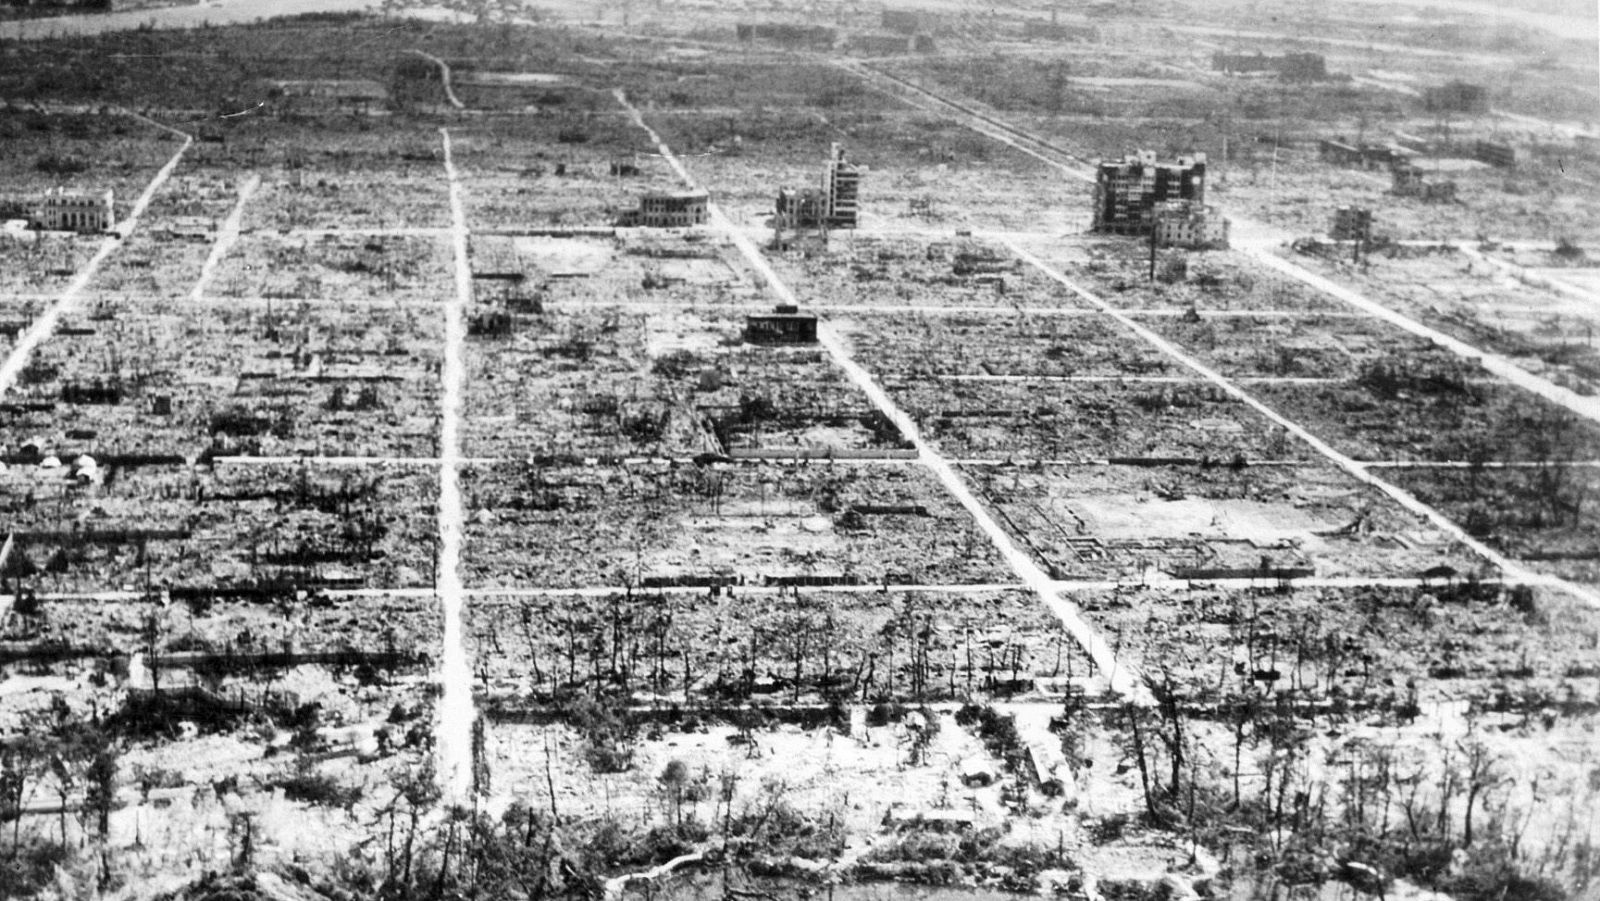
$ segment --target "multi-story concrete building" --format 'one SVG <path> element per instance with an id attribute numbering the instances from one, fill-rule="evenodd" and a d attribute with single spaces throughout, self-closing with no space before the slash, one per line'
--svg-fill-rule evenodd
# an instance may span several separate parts
<path id="1" fill-rule="evenodd" d="M 828 227 L 853 229 L 857 226 L 859 207 L 859 189 L 861 173 L 858 167 L 848 162 L 840 144 L 835 143 L 831 145 L 829 165 L 824 174 L 823 191 L 827 204 Z"/>
<path id="2" fill-rule="evenodd" d="M 56 231 L 98 232 L 109 231 L 115 227 L 114 192 L 108 189 L 102 193 L 88 194 L 63 188 L 47 190 L 35 212 L 34 224 L 41 229 Z"/>
<path id="3" fill-rule="evenodd" d="M 1094 201 L 1093 230 L 1104 233 L 1131 235 L 1148 235 L 1154 226 L 1156 207 L 1164 202 L 1182 200 L 1202 207 L 1204 203 L 1206 160 L 1205 154 L 1180 157 L 1173 163 L 1158 164 L 1154 152 L 1142 151 L 1118 161 L 1103 161 L 1098 165 Z"/>

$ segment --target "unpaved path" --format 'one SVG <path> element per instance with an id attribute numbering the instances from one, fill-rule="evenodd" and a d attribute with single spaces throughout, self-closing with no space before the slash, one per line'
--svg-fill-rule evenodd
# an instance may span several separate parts
<path id="1" fill-rule="evenodd" d="M 200 276 L 190 294 L 190 299 L 197 302 L 203 299 L 207 290 L 214 279 L 218 267 L 240 236 L 242 217 L 246 204 L 260 186 L 259 175 L 252 174 L 242 183 L 238 201 L 224 221 L 207 259 L 203 265 Z"/>
<path id="2" fill-rule="evenodd" d="M 470 671 L 464 641 L 463 615 L 466 593 L 460 577 L 460 562 L 465 530 L 460 477 L 460 423 L 464 397 L 465 371 L 466 307 L 472 290 L 467 247 L 468 229 L 448 130 L 441 129 L 444 168 L 449 182 L 456 289 L 445 304 L 445 346 L 441 371 L 442 385 L 439 449 L 440 473 L 438 518 L 439 534 L 439 558 L 436 590 L 443 607 L 444 624 L 440 674 L 441 689 L 436 734 L 440 787 L 447 798 L 459 803 L 472 794 L 472 732 L 474 716 Z"/>
<path id="3" fill-rule="evenodd" d="M 411 49 L 409 53 L 423 58 L 435 64 L 440 70 L 443 90 L 449 103 L 456 109 L 466 109 L 453 90 L 452 77 L 450 66 L 444 60 L 434 55 L 418 49 Z"/>

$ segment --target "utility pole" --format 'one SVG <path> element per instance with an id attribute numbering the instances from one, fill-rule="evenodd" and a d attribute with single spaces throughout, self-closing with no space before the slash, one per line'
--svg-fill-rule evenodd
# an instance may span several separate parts
<path id="1" fill-rule="evenodd" d="M 1154 282 L 1156 275 L 1157 254 L 1158 242 L 1158 233 L 1157 224 L 1154 216 L 1151 222 L 1149 242 L 1149 281 Z"/>

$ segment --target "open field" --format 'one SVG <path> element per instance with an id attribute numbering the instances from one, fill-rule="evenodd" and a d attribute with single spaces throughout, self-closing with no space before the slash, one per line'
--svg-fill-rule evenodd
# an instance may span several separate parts
<path id="1" fill-rule="evenodd" d="M 1053 576 L 1063 579 L 1139 579 L 1151 571 L 1182 579 L 1251 578 L 1269 580 L 1314 574 L 1321 577 L 1414 576 L 1439 566 L 1463 573 L 1476 572 L 1475 558 L 1422 521 L 1393 505 L 1388 499 L 1331 469 L 1309 465 L 1242 468 L 1168 465 L 1135 468 L 1111 466 L 1021 468 L 973 467 L 966 470 L 985 498 Z"/>
<path id="2" fill-rule="evenodd" d="M 1590 335 L 1595 323 L 1591 306 L 1585 298 L 1546 284 L 1529 284 L 1534 277 L 1518 280 L 1463 251 L 1447 249 L 1437 252 L 1374 255 L 1360 269 L 1302 255 L 1296 258 L 1339 282 L 1384 297 L 1386 302 L 1446 334 L 1515 360 L 1518 364 L 1586 395 L 1600 389 L 1599 369 Z M 1507 256 L 1522 264 L 1551 263 L 1550 255 L 1517 250 Z M 1540 270 L 1546 279 L 1581 275 L 1582 269 L 1562 267 Z"/>
<path id="3" fill-rule="evenodd" d="M 644 585 L 651 578 L 718 578 L 751 585 L 903 584 L 980 583 L 1003 579 L 1005 571 L 989 545 L 926 473 L 911 465 L 882 467 L 823 462 L 807 465 L 752 464 L 713 468 L 669 463 L 611 467 L 544 467 L 533 471 L 518 465 L 471 467 L 464 475 L 468 507 L 475 511 L 463 563 L 469 585 L 545 585 L 562 588 L 589 585 Z"/>

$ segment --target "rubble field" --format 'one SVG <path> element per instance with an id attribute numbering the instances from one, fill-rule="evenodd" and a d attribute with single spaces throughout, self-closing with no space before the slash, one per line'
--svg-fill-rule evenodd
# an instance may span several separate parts
<path id="1" fill-rule="evenodd" d="M 1497 13 L 1237 2 L 966 10 L 947 5 L 543 3 L 539 9 L 418 10 L 404 0 L 373 13 L 338 11 L 176 31 L 192 10 L 147 9 L 128 31 L 6 40 L 0 74 L 1 220 L 25 219 L 46 188 L 114 189 L 120 217 L 148 190 L 144 213 L 113 236 L 0 229 L 0 896 L 35 899 L 405 901 L 448 897 L 618 899 L 914 894 L 946 901 L 1027 893 L 1080 901 L 1373 896 L 1461 901 L 1575 901 L 1594 895 L 1600 660 L 1591 361 L 1595 154 L 1592 46 L 1551 25 L 1575 0 L 1517 0 Z M 1095 160 L 1207 153 L 1207 199 L 1232 220 L 1232 249 L 1187 250 L 1091 232 Z M 855 228 L 778 228 L 779 189 L 821 188 L 835 143 L 861 176 Z M 1408 149 L 1426 183 L 1455 182 L 1451 203 L 1394 195 L 1389 171 L 1324 160 L 1326 139 Z M 635 228 L 647 194 L 695 189 L 724 214 L 685 228 Z M 1371 207 L 1375 237 L 1362 249 L 1326 238 L 1337 207 Z M 1574 393 L 1534 392 L 1503 375 L 1507 361 Z"/>
<path id="2" fill-rule="evenodd" d="M 718 578 L 741 584 L 982 584 L 1010 578 L 993 548 L 929 474 L 916 465 L 876 465 L 822 460 L 787 464 L 756 462 L 714 468 L 670 460 L 593 466 L 555 464 L 534 469 L 514 463 L 470 466 L 462 475 L 470 516 L 463 562 L 464 578 L 469 587 L 530 586 L 568 587 L 642 585 L 650 578 Z"/>

